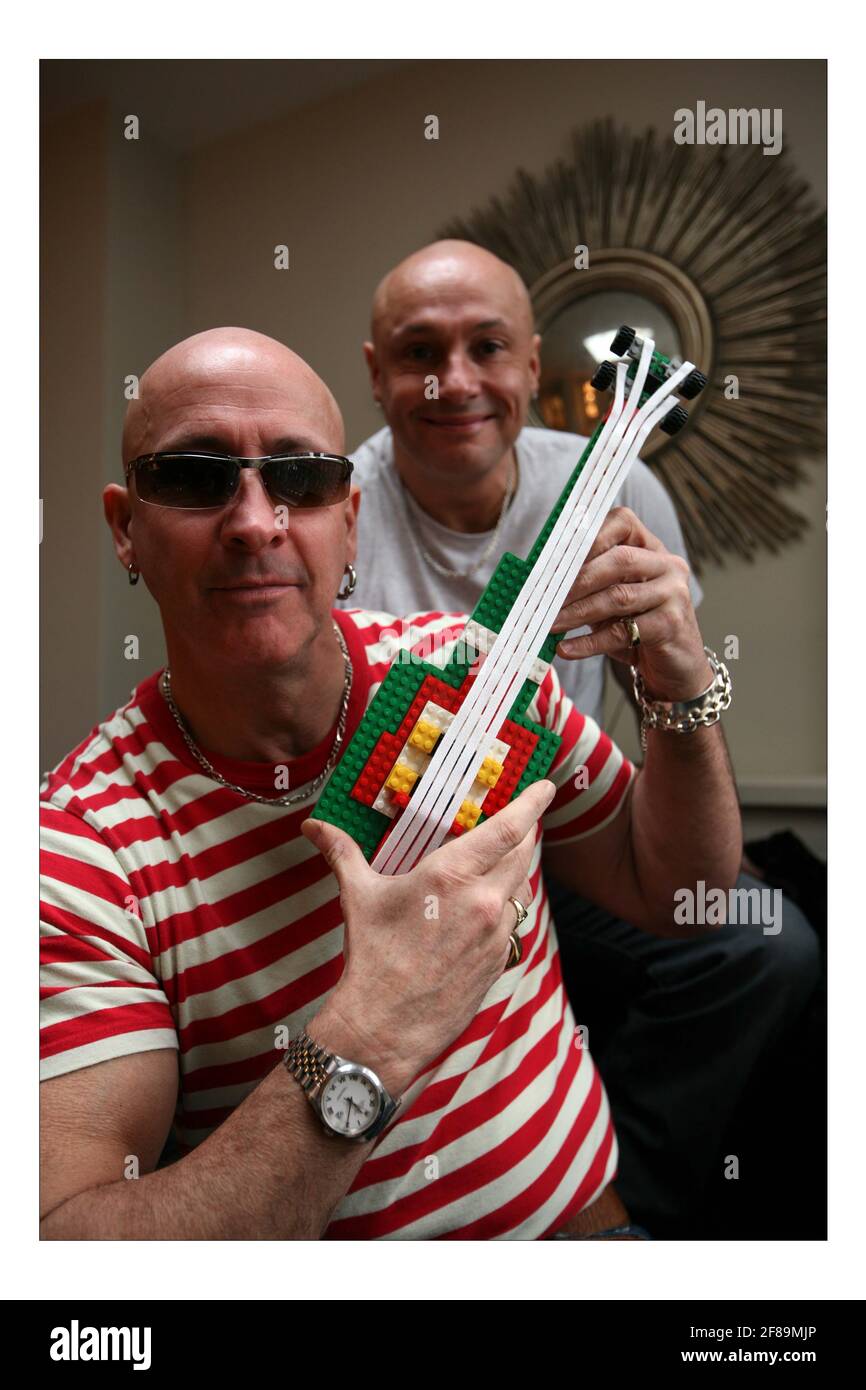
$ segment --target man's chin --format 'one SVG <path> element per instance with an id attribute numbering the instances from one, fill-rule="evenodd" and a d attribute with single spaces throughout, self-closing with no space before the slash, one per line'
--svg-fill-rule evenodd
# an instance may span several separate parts
<path id="1" fill-rule="evenodd" d="M 277 669 L 291 665 L 303 658 L 317 630 L 313 616 L 305 609 L 288 614 L 270 607 L 265 610 L 255 607 L 245 611 L 219 615 L 219 621 L 209 624 L 213 636 L 203 639 L 203 644 L 229 665 L 246 666 L 252 669 Z"/>
<path id="2" fill-rule="evenodd" d="M 511 447 L 510 443 L 498 436 L 495 440 L 463 440 L 443 438 L 432 441 L 428 439 L 415 439 L 412 455 L 428 472 L 441 473 L 449 476 L 458 475 L 465 479 L 473 473 L 480 477 L 498 464 Z"/>
<path id="3" fill-rule="evenodd" d="M 308 650 L 307 643 L 285 641 L 253 641 L 244 642 L 243 646 L 222 644 L 220 655 L 226 666 L 247 671 L 253 676 L 290 670 L 304 663 Z"/>

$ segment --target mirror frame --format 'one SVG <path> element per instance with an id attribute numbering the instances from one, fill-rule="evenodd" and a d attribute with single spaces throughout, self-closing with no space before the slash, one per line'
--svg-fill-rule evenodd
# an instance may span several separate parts
<path id="1" fill-rule="evenodd" d="M 709 385 L 690 407 L 688 424 L 673 438 L 661 438 L 645 455 L 675 504 L 693 567 L 699 571 L 707 559 L 722 564 L 734 553 L 750 560 L 761 549 L 776 553 L 801 536 L 811 523 L 783 495 L 806 478 L 826 445 L 826 216 L 792 162 L 789 145 L 768 159 L 759 145 L 682 145 L 649 127 L 636 135 L 609 117 L 575 129 L 568 137 L 569 151 L 537 176 L 518 169 L 508 189 L 466 216 L 450 219 L 434 235 L 475 242 L 512 266 L 530 288 L 541 333 L 553 314 L 578 296 L 607 286 L 644 292 L 667 310 L 681 332 L 683 354 L 709 375 Z M 578 249 L 588 251 L 587 269 L 576 269 Z"/>
<path id="2" fill-rule="evenodd" d="M 653 253 L 631 248 L 606 248 L 592 254 L 590 267 L 584 272 L 575 272 L 573 260 L 562 261 L 528 287 L 535 313 L 537 330 L 542 336 L 542 362 L 545 331 L 558 316 L 581 299 L 598 295 L 607 290 L 626 291 L 640 295 L 663 309 L 672 320 L 677 333 L 681 360 L 690 360 L 711 380 L 713 365 L 713 340 L 712 323 L 707 305 L 691 280 L 676 267 Z M 650 458 L 671 443 L 671 438 L 655 430 L 642 451 L 642 458 Z M 529 424 L 544 428 L 544 421 L 536 408 L 531 407 Z M 690 421 L 697 415 L 703 402 L 700 395 L 689 406 Z"/>

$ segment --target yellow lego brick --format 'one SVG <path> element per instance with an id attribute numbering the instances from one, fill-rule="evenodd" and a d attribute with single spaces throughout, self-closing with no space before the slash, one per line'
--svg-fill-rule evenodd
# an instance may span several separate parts
<path id="1" fill-rule="evenodd" d="M 409 743 L 426 753 L 430 753 L 441 732 L 439 726 L 420 717 L 409 736 Z"/>
<path id="2" fill-rule="evenodd" d="M 494 787 L 502 773 L 503 769 L 503 765 L 489 755 L 484 760 L 480 769 L 477 775 L 477 780 L 490 787 Z"/>
<path id="3" fill-rule="evenodd" d="M 460 809 L 456 817 L 457 822 L 467 829 L 473 828 L 477 822 L 481 814 L 481 807 L 467 799 L 462 804 Z"/>
<path id="4" fill-rule="evenodd" d="M 418 772 L 405 764 L 397 763 L 392 770 L 386 782 L 386 786 L 395 791 L 408 792 L 418 777 Z"/>

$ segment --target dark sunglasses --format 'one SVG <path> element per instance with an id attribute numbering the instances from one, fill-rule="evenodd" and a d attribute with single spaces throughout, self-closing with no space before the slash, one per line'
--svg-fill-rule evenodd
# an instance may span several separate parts
<path id="1" fill-rule="evenodd" d="M 261 458 L 241 458 L 206 452 L 162 452 L 139 457 L 126 465 L 126 479 L 134 472 L 138 497 L 144 502 L 165 507 L 189 509 L 221 508 L 237 493 L 242 469 L 256 468 L 260 473 L 264 487 L 272 498 L 293 508 L 314 508 L 334 505 L 349 498 L 353 462 L 342 456 L 314 452 L 268 456 Z"/>

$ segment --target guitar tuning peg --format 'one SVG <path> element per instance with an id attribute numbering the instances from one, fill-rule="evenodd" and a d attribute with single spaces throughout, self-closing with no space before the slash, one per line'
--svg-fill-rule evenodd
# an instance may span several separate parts
<path id="1" fill-rule="evenodd" d="M 638 342 L 636 332 L 634 329 L 627 325 L 621 325 L 611 344 L 610 350 L 613 355 L 619 357 L 623 356 Z"/>
<path id="2" fill-rule="evenodd" d="M 685 399 L 690 400 L 696 397 L 707 384 L 707 379 L 705 375 L 697 369 L 694 369 L 685 379 L 679 388 L 679 394 Z"/>
<path id="3" fill-rule="evenodd" d="M 616 374 L 616 365 L 608 361 L 600 363 L 590 382 L 593 389 L 597 391 L 604 391 L 608 390 L 615 380 Z"/>
<path id="4" fill-rule="evenodd" d="M 678 432 L 686 423 L 688 419 L 687 411 L 680 405 L 676 404 L 659 424 L 659 429 L 668 435 L 672 435 Z"/>

